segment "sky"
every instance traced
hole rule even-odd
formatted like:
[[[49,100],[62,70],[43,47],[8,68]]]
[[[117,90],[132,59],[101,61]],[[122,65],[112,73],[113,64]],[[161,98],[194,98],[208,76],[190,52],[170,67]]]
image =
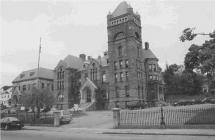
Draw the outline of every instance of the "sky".
[[[122,0],[1,0],[0,5],[0,40],[1,44],[0,55],[0,86],[7,85],[11,85],[13,80],[23,71],[36,68],[37,64],[39,44],[40,36],[42,39],[42,46],[40,66],[47,68],[54,69],[60,59],[64,59],[69,54],[77,56],[83,52],[88,56],[97,57],[107,50],[108,46],[107,41],[107,21],[106,17],[108,13],[113,11]],[[126,0],[132,6],[135,12],[137,11],[141,16],[142,32],[142,42],[148,41],[150,48],[159,59],[159,64],[164,70],[166,64],[183,64],[185,54],[187,53],[190,45],[194,43],[199,45],[209,38],[202,36],[198,36],[192,41],[183,43],[178,40],[182,30],[188,27],[196,27],[195,32],[203,32],[208,33],[215,30],[215,0]]]

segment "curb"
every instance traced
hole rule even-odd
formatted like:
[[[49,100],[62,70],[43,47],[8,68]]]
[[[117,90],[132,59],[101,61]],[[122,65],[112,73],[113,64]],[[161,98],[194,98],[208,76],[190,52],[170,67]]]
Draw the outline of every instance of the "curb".
[[[193,134],[189,134],[177,133],[138,133],[124,132],[104,132],[101,134],[118,134],[125,135],[123,134],[134,135],[177,135],[192,136],[214,136],[215,138],[215,134],[195,134],[197,133]]]

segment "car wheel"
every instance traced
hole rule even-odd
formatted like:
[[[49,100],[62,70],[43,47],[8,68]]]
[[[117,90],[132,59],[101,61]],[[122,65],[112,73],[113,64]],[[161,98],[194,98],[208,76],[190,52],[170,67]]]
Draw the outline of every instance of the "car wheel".
[[[9,125],[5,125],[4,129],[7,130],[9,129]]]

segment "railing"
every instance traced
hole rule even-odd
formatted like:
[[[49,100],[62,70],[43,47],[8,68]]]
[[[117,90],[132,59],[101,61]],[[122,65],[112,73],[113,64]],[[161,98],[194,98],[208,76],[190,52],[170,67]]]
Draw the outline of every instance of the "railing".
[[[117,123],[115,123],[119,125],[114,127],[123,128],[162,128],[183,126],[192,125],[208,125],[215,124],[215,105],[213,104],[205,104],[203,105],[194,105],[188,106],[174,107],[168,106],[170,107],[162,107],[150,108],[138,110],[122,110],[117,114],[119,114],[118,118],[119,118]]]

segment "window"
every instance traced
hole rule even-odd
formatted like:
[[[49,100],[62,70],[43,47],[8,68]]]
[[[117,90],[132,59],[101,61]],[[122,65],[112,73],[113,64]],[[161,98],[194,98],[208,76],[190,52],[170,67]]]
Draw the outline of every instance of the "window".
[[[119,62],[119,66],[121,69],[123,65],[123,61],[121,59]]]
[[[127,69],[129,64],[128,60],[125,60],[125,66]]]
[[[125,96],[128,97],[129,97],[129,87],[127,86],[125,86]]]
[[[128,72],[125,72],[125,78],[127,82],[128,80]]]
[[[102,82],[106,82],[106,75],[105,72],[102,76]]]
[[[138,86],[138,96],[140,99],[140,86]]]
[[[149,71],[152,72],[156,72],[156,65],[154,64],[149,64]]]
[[[30,84],[28,84],[28,90],[30,90]]]
[[[63,90],[64,88],[64,81],[62,81],[62,85],[61,86]]]
[[[119,98],[118,87],[115,87],[115,94],[116,98]]]
[[[26,91],[26,85],[23,85],[23,91]]]
[[[64,79],[64,71],[62,71],[61,75],[62,73],[62,77],[60,78]]]
[[[45,86],[45,84],[43,83],[41,85],[43,89]]]
[[[114,69],[117,69],[117,62],[114,62]]]
[[[95,63],[92,64],[91,75],[91,80],[97,80],[97,69]]]
[[[149,75],[149,79],[152,80],[153,80],[153,76],[151,75]]]
[[[122,46],[119,46],[118,49],[118,56],[122,56]]]
[[[140,47],[137,47],[137,56],[140,57]]]
[[[120,81],[123,81],[123,72],[120,72]]]
[[[30,72],[30,74],[28,75],[32,76],[36,73],[34,72]]]
[[[25,75],[26,74],[20,74],[20,78],[23,78]]]
[[[117,82],[118,77],[116,73],[115,76],[115,82]]]

